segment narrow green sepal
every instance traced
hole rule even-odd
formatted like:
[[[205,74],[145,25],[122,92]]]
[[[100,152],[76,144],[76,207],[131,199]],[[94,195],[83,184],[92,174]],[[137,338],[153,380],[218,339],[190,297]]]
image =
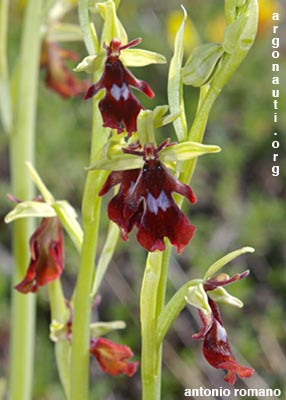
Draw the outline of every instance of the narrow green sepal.
[[[77,214],[74,208],[65,200],[60,200],[53,203],[53,207],[56,213],[64,227],[66,231],[70,237],[78,251],[80,251],[82,246],[83,238],[83,232],[81,227],[77,219]]]
[[[52,206],[46,203],[41,202],[37,201],[23,201],[25,202],[18,203],[14,209],[6,215],[5,220],[4,218],[5,223],[9,223],[18,219],[30,217],[45,218],[55,217],[57,215],[55,211]]]
[[[126,328],[126,324],[124,321],[118,320],[120,321],[102,322],[98,322],[90,324],[90,337],[95,338],[103,336],[112,331]]]
[[[237,257],[243,254],[248,253],[252,253],[256,250],[254,248],[247,246],[227,254],[227,255],[223,257],[210,266],[206,273],[205,272],[204,279],[205,281],[209,279],[213,276],[228,263]]]
[[[127,49],[122,51],[120,59],[126,66],[139,67],[148,65],[153,64],[163,64],[167,62],[165,57],[162,55],[158,53],[142,49]]]
[[[103,65],[106,57],[106,53],[105,50],[101,50],[100,52],[94,55],[90,55],[84,58],[73,70],[76,72],[81,72],[92,73],[92,74],[98,70],[103,68]]]
[[[122,154],[117,154],[113,155],[110,159],[106,159],[100,160],[92,164],[88,167],[85,169],[90,170],[107,170],[114,171],[129,170],[133,169],[142,168],[143,164],[143,158],[135,155],[129,154],[120,153]]]
[[[42,180],[40,176],[33,166],[30,162],[26,162],[26,164],[29,170],[30,175],[35,185],[38,189],[46,203],[51,204],[55,201],[54,197],[53,196],[46,186]]]
[[[243,302],[239,299],[229,294],[226,289],[222,287],[219,287],[215,289],[208,292],[209,297],[216,302],[220,302],[231,305],[236,307],[241,308],[243,307]]]
[[[206,315],[210,315],[212,312],[208,302],[208,297],[204,289],[203,284],[198,284],[200,285],[194,286],[189,288],[186,296],[185,297],[186,302],[191,305],[201,310]]]
[[[101,41],[101,48],[105,42],[108,45],[113,38],[118,38],[122,44],[127,44],[128,38],[125,30],[117,15],[116,10],[116,6],[113,0],[108,0],[105,2],[96,3],[95,6],[104,20],[104,24],[102,32]]]
[[[219,60],[223,54],[224,50],[221,45],[214,43],[208,43],[200,46],[193,50],[185,65],[182,69],[182,77],[184,85],[191,85],[195,87],[201,86],[207,83],[210,79]]]
[[[195,142],[188,141],[184,142],[167,147],[160,152],[159,155],[160,160],[164,162],[177,161],[184,161],[193,159],[205,154],[216,153],[221,152],[221,147],[214,145],[206,145]]]

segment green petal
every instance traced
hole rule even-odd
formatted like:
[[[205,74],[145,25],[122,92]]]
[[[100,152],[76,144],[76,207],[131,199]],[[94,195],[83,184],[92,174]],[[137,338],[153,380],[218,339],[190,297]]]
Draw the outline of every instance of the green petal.
[[[197,87],[201,86],[208,82],[216,66],[224,51],[221,45],[214,43],[207,43],[195,48],[182,70],[183,83],[187,85],[191,85]]]
[[[16,220],[20,218],[34,217],[41,218],[50,217],[54,217],[57,215],[55,211],[52,206],[46,203],[35,201],[27,201],[17,204],[16,206],[5,218],[5,223],[9,223]]]
[[[122,51],[120,59],[121,59],[123,63],[127,66],[131,66],[136,67],[144,66],[152,64],[162,64],[166,63],[166,58],[162,55],[158,53],[146,50],[140,49],[127,49]]]
[[[206,145],[195,142],[187,141],[189,142],[184,142],[174,145],[168,147],[164,149],[159,153],[159,157],[163,162],[176,161],[184,161],[192,159],[208,153],[216,153],[221,151],[221,148],[219,146],[211,145]]]
[[[209,267],[209,268],[204,276],[204,280],[206,281],[207,280],[213,276],[222,268],[228,263],[237,257],[243,254],[248,253],[252,253],[256,250],[255,249],[251,247],[244,247],[242,248],[237,250],[227,254],[227,255],[223,257]]]

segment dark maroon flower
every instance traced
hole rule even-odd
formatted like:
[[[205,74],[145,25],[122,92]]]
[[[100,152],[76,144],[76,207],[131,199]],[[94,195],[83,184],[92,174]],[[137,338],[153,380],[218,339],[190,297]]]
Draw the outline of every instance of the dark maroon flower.
[[[116,223],[119,227],[121,231],[121,236],[123,240],[128,240],[128,234],[132,229],[137,220],[140,220],[143,211],[142,207],[132,217],[128,219],[124,217],[123,213],[124,209],[123,205],[125,204],[130,192],[134,186],[137,179],[140,173],[140,169],[136,169],[132,170],[120,171],[115,171],[110,174],[107,179],[99,194],[101,196],[105,194],[115,185],[120,184],[119,192],[112,198],[108,204],[107,212],[109,219]]]
[[[63,48],[52,42],[44,41],[43,43],[40,62],[41,68],[46,69],[47,73],[45,80],[46,86],[60,95],[65,98],[79,95],[87,90],[89,83],[87,80],[81,81],[72,74],[65,64],[66,60],[78,61],[79,57],[76,53],[70,50]]]
[[[242,378],[250,377],[254,374],[254,369],[238,364],[233,355],[230,348],[226,331],[221,318],[219,309],[216,303],[208,297],[208,301],[212,312],[209,316],[205,314],[199,309],[199,315],[203,324],[201,331],[193,336],[194,339],[204,339],[203,348],[203,353],[209,364],[218,369],[224,369],[228,371],[224,378],[225,381],[232,385],[236,382],[236,375]],[[206,291],[215,289],[217,287],[224,286],[244,277],[248,275],[248,270],[242,274],[236,274],[233,278],[220,281],[214,279],[208,280],[204,286]]]
[[[23,293],[36,292],[39,286],[42,286],[58,278],[62,273],[64,266],[64,258],[63,235],[61,223],[57,216],[50,218],[43,218],[41,223],[32,236],[30,240],[30,245],[31,259],[25,278],[15,287],[18,291]]]
[[[176,204],[172,196],[173,191],[186,197],[192,204],[197,200],[190,187],[180,182],[173,176],[159,159],[158,152],[168,145],[168,141],[164,141],[156,150],[152,144],[145,145],[143,153],[127,149],[124,151],[132,154],[143,155],[144,163],[142,170],[133,170],[114,172],[110,174],[99,195],[103,195],[113,186],[119,183],[121,184],[118,194],[111,200],[108,206],[108,215],[111,220],[118,224],[121,229],[123,239],[128,239],[127,235],[134,225],[138,226],[137,239],[143,248],[151,252],[158,250],[163,251],[165,248],[164,237],[168,238],[173,246],[175,245],[179,254],[192,238],[195,228],[189,221]]]
[[[90,351],[96,358],[102,370],[110,375],[115,376],[115,375],[124,374],[130,377],[134,375],[136,371],[139,364],[138,362],[132,362],[126,361],[133,356],[133,352],[128,346],[124,345],[117,344],[104,338],[100,337],[91,341]]]
[[[137,45],[141,39],[136,39],[122,47],[120,40],[115,38],[111,40],[109,47],[105,45],[107,56],[103,73],[99,81],[92,85],[85,94],[84,99],[88,99],[93,96],[102,89],[105,89],[105,96],[99,103],[99,108],[101,112],[103,120],[103,126],[115,129],[120,133],[126,130],[130,136],[137,128],[136,120],[139,113],[143,108],[139,101],[135,98],[131,91],[129,85],[144,93],[147,97],[152,98],[154,94],[150,87],[145,81],[136,79],[123,65],[119,58],[121,50]]]

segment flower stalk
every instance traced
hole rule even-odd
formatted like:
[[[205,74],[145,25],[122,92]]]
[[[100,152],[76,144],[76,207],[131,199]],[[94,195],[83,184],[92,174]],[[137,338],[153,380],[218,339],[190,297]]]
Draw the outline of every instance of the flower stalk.
[[[40,29],[42,0],[30,0],[27,5],[24,21],[17,80],[17,92],[13,109],[14,113],[13,125],[11,129],[11,163],[12,189],[15,196],[20,199],[33,198],[34,194],[34,189],[25,165],[26,161],[34,162],[34,147],[36,104],[37,100],[38,70],[41,39]],[[34,350],[35,298],[32,294],[24,295],[12,289],[12,307],[10,365],[11,372],[9,386],[9,395],[11,399],[27,400],[31,399]],[[15,267],[13,271],[13,284],[17,283],[24,276],[26,268],[29,262],[29,256],[28,239],[32,233],[33,222],[30,218],[15,222],[13,229],[13,250]]]

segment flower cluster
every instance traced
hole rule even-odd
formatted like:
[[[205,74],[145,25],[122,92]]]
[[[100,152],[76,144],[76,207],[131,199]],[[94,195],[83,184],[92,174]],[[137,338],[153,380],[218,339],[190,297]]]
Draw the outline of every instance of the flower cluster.
[[[228,285],[247,276],[249,272],[245,271],[244,273],[235,275],[231,279],[225,274],[220,274],[215,278],[207,280],[204,285],[204,289],[207,294],[208,303],[211,311],[208,315],[202,310],[198,310],[203,326],[200,332],[193,335],[193,339],[203,339],[203,353],[209,364],[218,369],[223,369],[228,371],[224,378],[225,381],[232,385],[236,382],[236,375],[237,375],[243,378],[252,376],[255,371],[251,368],[240,365],[235,359],[231,351],[226,331],[223,324],[218,306],[208,293],[214,291],[218,288]]]
[[[188,185],[183,184],[171,174],[163,163],[159,160],[159,152],[169,144],[168,139],[156,148],[151,144],[146,144],[142,151],[128,148],[123,150],[126,153],[134,154],[142,156],[144,161],[143,168],[139,169],[111,172],[106,181],[99,194],[101,196],[105,194],[115,185],[120,184],[119,192],[110,200],[108,207],[108,217],[119,226],[123,240],[128,240],[128,234],[135,225],[138,228],[137,239],[141,246],[151,252],[158,250],[163,251],[165,248],[164,237],[168,238],[173,246],[175,245],[179,254],[189,242],[193,236],[195,227],[189,223],[188,219],[179,208],[172,197],[172,193],[178,193],[185,197],[193,204],[197,199]]]
[[[139,113],[143,107],[131,92],[130,87],[131,86],[144,93],[147,97],[151,98],[155,95],[148,84],[144,81],[136,79],[124,66],[119,58],[121,50],[137,45],[141,39],[136,39],[126,45],[122,46],[119,39],[113,38],[108,46],[104,45],[107,55],[103,73],[100,79],[88,89],[84,97],[85,99],[89,99],[101,90],[105,88],[105,95],[99,103],[99,107],[103,120],[103,126],[116,129],[119,134],[125,130],[130,135],[137,130],[136,120]]]

